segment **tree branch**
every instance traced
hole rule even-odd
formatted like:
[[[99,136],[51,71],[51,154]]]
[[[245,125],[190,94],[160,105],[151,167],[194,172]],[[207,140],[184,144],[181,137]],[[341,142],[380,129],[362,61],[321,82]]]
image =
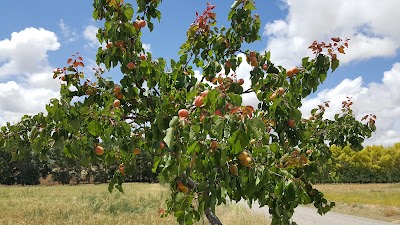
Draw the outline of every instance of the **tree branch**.
[[[250,93],[255,91],[250,88],[246,90],[241,94],[245,94]]]

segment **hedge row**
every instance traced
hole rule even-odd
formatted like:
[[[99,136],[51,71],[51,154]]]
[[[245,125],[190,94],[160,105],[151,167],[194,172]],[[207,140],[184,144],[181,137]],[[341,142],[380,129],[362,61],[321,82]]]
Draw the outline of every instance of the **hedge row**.
[[[389,147],[377,146],[368,146],[360,151],[354,151],[348,146],[344,148],[339,148],[335,146],[330,147],[335,160],[336,176],[333,181],[343,183],[395,183],[400,182],[400,143],[396,143],[395,145]],[[327,179],[325,182],[329,182]]]

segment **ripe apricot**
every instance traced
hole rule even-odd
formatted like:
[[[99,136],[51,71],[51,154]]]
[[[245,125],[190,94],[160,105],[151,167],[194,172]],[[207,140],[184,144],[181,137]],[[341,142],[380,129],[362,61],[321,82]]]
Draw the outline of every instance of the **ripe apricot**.
[[[288,126],[292,128],[294,128],[296,126],[295,121],[291,119],[292,120],[288,120]]]
[[[219,145],[217,141],[216,142],[215,140],[211,142],[211,147],[210,145],[211,149],[213,149],[214,150],[218,148],[218,144]]]
[[[140,20],[139,19],[138,24],[140,27],[140,28],[144,28],[146,25],[146,21],[144,20]]]
[[[118,93],[116,96],[117,99],[121,100],[123,98],[123,94],[122,93]]]
[[[140,30],[141,27],[140,26],[138,21],[135,21],[133,24],[133,25],[137,31]]]
[[[122,162],[119,166],[119,171],[123,176],[125,174],[125,170],[124,165]]]
[[[289,70],[286,72],[287,76],[288,77],[292,77],[294,74],[293,70]]]
[[[204,98],[201,96],[197,96],[195,99],[194,103],[196,107],[201,107],[202,106],[204,102]]]
[[[116,99],[113,103],[113,107],[119,107],[120,105],[120,100]]]
[[[218,109],[215,111],[215,115],[221,116],[222,117],[223,116],[222,112]]]
[[[232,164],[232,165],[229,166],[229,170],[231,174],[236,175],[238,175],[238,167],[237,166]]]
[[[159,145],[159,147],[162,151],[165,147],[165,145],[164,141],[161,141]]]
[[[242,162],[243,166],[248,167],[250,167],[252,161],[251,157],[246,157]]]
[[[98,155],[103,155],[104,153],[104,148],[101,146],[96,146],[94,152],[95,150],[95,154]]]
[[[226,60],[225,65],[227,68],[231,68],[232,66],[232,65],[228,60],[227,62]]]
[[[200,122],[203,123],[205,119],[206,115],[204,114],[203,113],[200,117]]]
[[[282,87],[281,87],[277,89],[276,93],[280,95],[284,94],[285,93],[285,89]]]
[[[133,151],[134,156],[135,155],[139,155],[140,153],[140,149],[139,148],[135,148]]]
[[[184,109],[180,109],[178,112],[178,116],[181,118],[187,118],[189,114],[188,110]]]
[[[244,79],[239,79],[238,82],[239,85],[243,85],[244,83]]]
[[[270,96],[269,100],[270,98],[270,101],[274,101],[276,99],[277,95],[275,92]]]
[[[249,157],[249,155],[246,151],[243,151],[239,154],[238,158],[241,162],[242,161],[248,157]]]
[[[127,68],[131,70],[133,70],[135,67],[135,63],[134,62],[130,62],[127,64]]]
[[[114,92],[115,94],[119,94],[121,91],[121,87],[117,85],[114,87]]]
[[[206,90],[202,92],[201,91],[201,96],[204,97],[206,97],[208,95],[209,91],[210,90]]]

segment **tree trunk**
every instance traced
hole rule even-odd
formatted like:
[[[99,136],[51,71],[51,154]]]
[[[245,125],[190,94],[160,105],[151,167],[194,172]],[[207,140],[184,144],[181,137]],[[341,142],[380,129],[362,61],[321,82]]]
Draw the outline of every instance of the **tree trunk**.
[[[210,224],[211,225],[222,225],[222,224],[219,219],[212,211],[210,208],[206,208],[204,211],[207,218]]]
[[[205,214],[210,224],[211,225],[222,225],[222,224],[218,217],[212,212],[211,208],[206,208],[204,211]],[[186,173],[185,175],[184,173],[184,177],[188,178],[187,179],[188,181],[188,186],[192,189],[196,187],[197,185],[198,184],[189,177],[186,177]]]

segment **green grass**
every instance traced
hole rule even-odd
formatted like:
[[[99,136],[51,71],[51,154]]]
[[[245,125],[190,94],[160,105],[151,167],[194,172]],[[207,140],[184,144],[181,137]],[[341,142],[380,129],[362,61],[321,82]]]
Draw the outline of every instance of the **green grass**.
[[[161,224],[166,225],[173,224],[177,224],[175,219],[172,215],[165,218],[160,218],[159,210],[165,208],[165,200],[168,196],[168,188],[162,186],[158,184],[149,184],[129,183],[123,185],[125,193],[113,192],[111,195],[107,190],[107,185],[51,186],[31,186],[27,187],[15,186],[0,186],[0,224],[4,225],[9,224],[41,224],[45,225],[56,224],[83,224],[87,225],[118,224],[141,224],[146,225]],[[236,205],[230,205],[228,206],[222,206],[217,208],[217,213],[224,225],[235,224],[241,225],[250,224],[260,225],[267,224],[267,220],[263,215],[252,213],[244,207]],[[199,221],[198,225],[203,224],[203,221]],[[204,225],[208,224],[205,218]]]
[[[337,212],[365,217],[375,219],[391,222],[400,223],[400,184],[324,184],[322,185],[316,185],[316,188],[324,193],[326,198],[337,203],[333,210]]]

